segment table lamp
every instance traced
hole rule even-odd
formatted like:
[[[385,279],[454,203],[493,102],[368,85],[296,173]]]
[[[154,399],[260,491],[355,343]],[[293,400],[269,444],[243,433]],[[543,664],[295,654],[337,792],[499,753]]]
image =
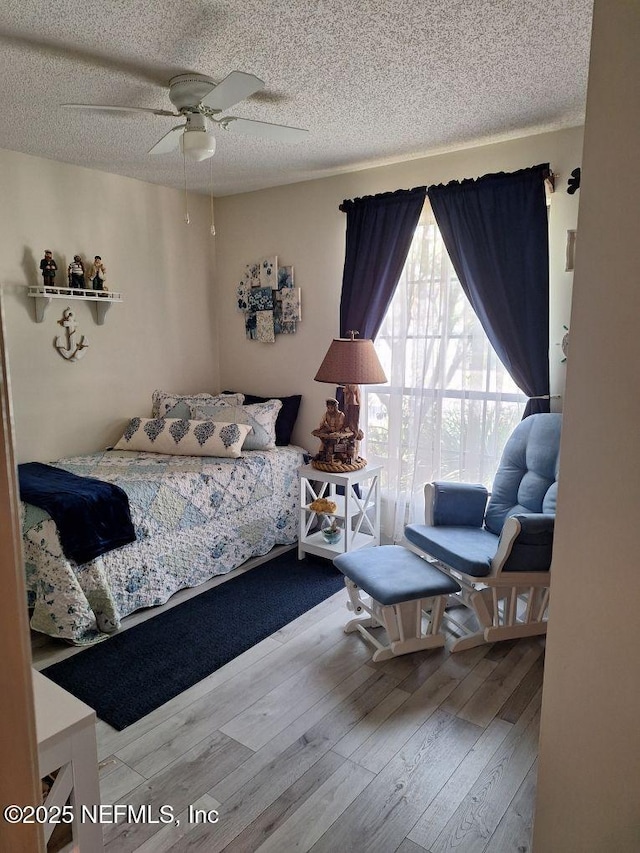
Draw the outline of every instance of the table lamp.
[[[366,466],[367,461],[359,456],[359,445],[364,435],[359,426],[360,402],[359,384],[384,384],[387,380],[371,339],[356,339],[357,331],[349,331],[349,338],[334,339],[331,344],[315,377],[316,381],[344,387],[344,413],[339,410],[338,401],[332,398],[327,400],[327,410],[320,426],[311,433],[320,439],[321,448],[311,462],[312,466],[320,470],[332,472],[345,472],[358,470]]]

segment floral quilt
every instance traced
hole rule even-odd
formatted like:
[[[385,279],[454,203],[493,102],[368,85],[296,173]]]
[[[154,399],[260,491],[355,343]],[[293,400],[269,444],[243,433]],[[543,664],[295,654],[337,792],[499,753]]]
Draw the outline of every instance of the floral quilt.
[[[65,458],[53,464],[78,475],[95,477],[119,485],[128,495],[137,541],[109,552],[89,563],[78,565],[64,556],[55,523],[45,511],[22,503],[23,542],[32,629],[82,645],[97,642],[118,628],[123,617],[138,609],[165,603],[177,589],[196,586],[216,575],[228,573],[251,557],[264,554],[277,544],[292,544],[297,540],[299,501],[298,467],[304,463],[304,450],[290,446],[267,451],[248,451],[239,459],[163,455],[150,452],[107,451],[86,456]]]

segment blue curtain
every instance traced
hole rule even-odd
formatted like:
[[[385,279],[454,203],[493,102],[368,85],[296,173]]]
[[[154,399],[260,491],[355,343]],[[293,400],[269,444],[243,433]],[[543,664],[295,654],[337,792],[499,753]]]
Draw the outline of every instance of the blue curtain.
[[[426,196],[426,186],[344,201],[339,209],[347,213],[346,248],[340,309],[340,335],[347,338],[349,330],[358,330],[360,338],[374,339],[381,325],[403,269]]]
[[[503,173],[487,175],[482,178],[429,187],[428,196],[448,253],[464,290],[498,356],[516,383],[530,398],[549,395],[549,274],[547,213],[544,180],[549,174],[549,164],[542,164],[510,174]],[[549,411],[549,399],[530,399],[524,415]]]

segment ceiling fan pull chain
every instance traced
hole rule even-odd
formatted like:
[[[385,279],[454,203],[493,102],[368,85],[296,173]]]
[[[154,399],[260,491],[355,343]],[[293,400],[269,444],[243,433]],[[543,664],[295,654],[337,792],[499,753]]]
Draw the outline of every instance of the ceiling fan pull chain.
[[[183,150],[183,168],[184,184],[185,202],[185,206],[184,221],[186,225],[190,225],[190,220],[188,208],[188,195],[187,186],[186,163],[186,156]]]

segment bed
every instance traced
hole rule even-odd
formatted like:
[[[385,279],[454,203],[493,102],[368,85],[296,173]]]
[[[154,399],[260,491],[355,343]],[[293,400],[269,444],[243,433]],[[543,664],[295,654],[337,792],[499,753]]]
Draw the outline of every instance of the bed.
[[[226,574],[252,557],[265,554],[276,545],[292,544],[297,540],[299,501],[298,469],[305,461],[305,450],[291,445],[267,450],[247,450],[238,458],[175,455],[127,450],[109,450],[89,455],[65,458],[53,464],[76,475],[92,477],[120,486],[128,496],[136,540],[79,566],[63,554],[57,526],[47,512],[27,503],[22,504],[23,544],[32,629],[80,645],[96,643],[118,628],[125,616],[141,608],[163,604],[179,589],[197,586],[217,575]]]
[[[80,476],[94,477],[120,486],[127,494],[137,540],[79,566],[64,555],[55,521],[44,511],[30,504],[22,503],[23,545],[32,629],[80,645],[95,643],[118,628],[123,617],[141,608],[163,604],[179,589],[197,586],[216,575],[225,574],[255,556],[265,554],[275,546],[297,542],[298,520],[298,468],[304,463],[304,450],[290,445],[264,451],[252,450],[237,459],[164,455],[156,453],[113,450],[58,460],[55,465]]]

